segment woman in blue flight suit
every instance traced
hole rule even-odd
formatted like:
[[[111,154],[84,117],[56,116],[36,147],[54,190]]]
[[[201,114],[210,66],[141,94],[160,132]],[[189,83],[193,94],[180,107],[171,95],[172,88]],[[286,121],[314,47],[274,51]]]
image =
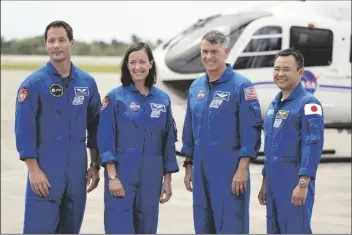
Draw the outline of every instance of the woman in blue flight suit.
[[[105,233],[122,233],[126,234],[137,233],[157,233],[159,203],[166,203],[170,198],[172,193],[171,186],[171,174],[179,171],[175,153],[176,127],[172,115],[170,98],[165,92],[155,87],[156,75],[156,66],[150,47],[146,44],[141,42],[132,45],[128,48],[122,61],[121,74],[122,85],[111,90],[103,99],[98,130],[98,147],[101,154],[101,163],[105,168],[105,209],[104,217]]]

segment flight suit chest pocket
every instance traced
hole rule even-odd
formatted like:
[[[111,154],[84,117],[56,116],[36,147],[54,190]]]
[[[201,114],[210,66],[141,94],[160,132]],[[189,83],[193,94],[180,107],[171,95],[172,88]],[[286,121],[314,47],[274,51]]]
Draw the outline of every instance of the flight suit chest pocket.
[[[264,124],[263,122],[264,130],[264,134],[267,135],[271,135],[272,131],[274,115],[274,109],[270,108],[269,109],[266,114],[264,118]]]
[[[311,144],[315,144],[320,142],[321,138],[321,133],[320,129],[319,120],[316,118],[312,118],[308,120],[308,130],[309,140]]]
[[[166,104],[156,103],[150,103],[150,110],[145,114],[149,116],[149,120],[152,126],[155,127],[159,126],[164,127],[166,126],[167,115],[167,111],[168,107]]]
[[[51,83],[53,84],[44,85],[41,90],[41,96],[44,104],[47,103],[50,107],[56,109],[54,110],[58,111],[62,110],[67,103],[67,99],[65,96],[64,92],[65,92],[63,87],[61,84],[55,83]]]
[[[232,98],[233,100],[231,93],[227,91],[215,91],[214,95],[211,101],[210,100],[209,109],[211,114],[211,118],[213,118],[218,114],[224,111],[231,111],[236,112],[236,111],[232,109],[237,106],[235,105],[233,105]]]
[[[125,102],[121,102],[117,101],[117,107],[118,113],[122,114],[120,117],[120,122],[122,126],[127,125],[127,126],[131,124],[132,123],[137,127],[141,127],[143,123],[144,119],[144,107],[136,102],[132,102],[128,104],[123,103]]]
[[[206,95],[198,95],[190,101],[190,106],[192,114],[192,118],[196,123],[200,123],[202,120],[203,115],[205,114],[205,110],[207,103]]]
[[[88,101],[90,98],[89,88],[86,86],[87,87],[81,86],[83,87],[75,87],[71,90],[70,91],[71,93],[69,94],[71,99],[71,103],[76,109],[84,107],[88,104]]]

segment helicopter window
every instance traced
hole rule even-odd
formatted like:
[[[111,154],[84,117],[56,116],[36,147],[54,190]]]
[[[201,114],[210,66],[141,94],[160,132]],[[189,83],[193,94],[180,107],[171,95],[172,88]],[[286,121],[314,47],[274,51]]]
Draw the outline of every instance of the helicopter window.
[[[291,27],[290,32],[290,46],[300,50],[304,57],[305,62],[305,66],[323,66],[330,65],[332,60],[333,39],[333,35],[332,31],[324,29],[320,29],[314,28],[314,29],[303,27]]]
[[[269,55],[265,55],[247,56],[243,56],[239,57],[233,66],[233,69],[243,69],[258,68],[273,67],[275,59],[275,54],[271,54]]]
[[[281,50],[282,46],[282,28],[278,26],[266,26],[257,30],[253,35],[251,39],[242,53],[237,59],[233,66],[234,69],[261,68],[270,67],[274,66],[275,53]],[[261,52],[259,54],[255,52]]]
[[[257,30],[254,34],[255,35],[259,35],[276,34],[282,34],[282,28],[278,26],[267,26],[263,27]]]
[[[229,48],[233,47],[242,33],[249,23],[256,19],[270,15],[268,12],[253,12],[251,13],[243,13],[224,15],[217,16],[210,20],[198,23],[193,27],[181,34],[183,37],[178,37],[170,42],[167,48],[164,59],[167,67],[172,71],[180,74],[201,73],[205,71],[205,69],[201,62],[200,46],[201,40],[205,33],[212,29],[216,29],[225,33],[229,41]],[[269,37],[274,35],[268,35]]]
[[[281,50],[282,42],[282,38],[272,37],[274,38],[254,38],[250,40],[250,41],[243,52],[253,52],[268,51],[272,51]]]

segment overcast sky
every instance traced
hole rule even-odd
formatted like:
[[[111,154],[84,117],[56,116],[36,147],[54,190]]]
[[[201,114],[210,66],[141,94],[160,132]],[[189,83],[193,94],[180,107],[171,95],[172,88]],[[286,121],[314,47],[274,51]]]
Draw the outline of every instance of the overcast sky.
[[[146,40],[150,40],[154,41],[159,38],[165,40],[169,39],[195,22],[197,19],[224,12],[241,7],[250,3],[243,1],[226,1],[222,2],[208,1],[176,1],[172,2],[168,1],[141,2],[135,1],[131,2],[117,1],[52,1],[1,1],[1,34],[6,40],[16,38],[29,37],[38,35],[42,35],[47,24],[54,20],[60,19],[66,21],[73,27],[74,33],[74,37],[78,40],[90,41],[95,40],[100,40],[109,41],[114,38],[129,42],[132,34],[136,34]]]

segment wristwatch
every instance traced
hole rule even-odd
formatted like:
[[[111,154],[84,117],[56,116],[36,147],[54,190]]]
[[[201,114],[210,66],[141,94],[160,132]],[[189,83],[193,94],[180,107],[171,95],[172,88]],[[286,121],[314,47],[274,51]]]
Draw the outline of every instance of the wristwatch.
[[[307,185],[307,181],[303,179],[300,179],[299,182],[299,186],[302,187],[306,187]]]
[[[183,163],[183,167],[186,167],[188,165],[193,165],[193,161],[191,160],[185,160]]]
[[[111,175],[113,176],[109,176],[109,180],[112,180],[117,179],[118,176],[116,175]]]
[[[99,171],[100,169],[100,165],[98,163],[92,162],[90,163],[90,167],[94,167],[95,168]]]

